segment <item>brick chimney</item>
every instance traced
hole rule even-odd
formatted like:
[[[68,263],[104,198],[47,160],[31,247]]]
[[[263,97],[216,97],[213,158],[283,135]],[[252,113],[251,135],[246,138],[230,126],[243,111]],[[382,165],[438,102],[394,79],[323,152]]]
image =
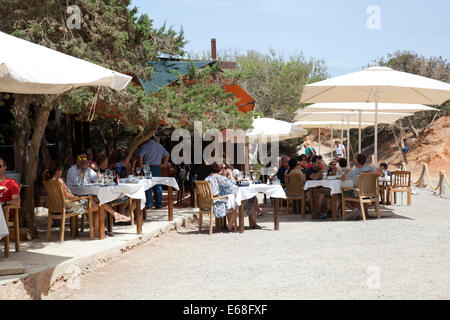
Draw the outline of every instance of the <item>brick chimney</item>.
[[[216,44],[216,40],[217,39],[213,38],[211,40],[211,58],[214,60],[218,59],[217,58]]]

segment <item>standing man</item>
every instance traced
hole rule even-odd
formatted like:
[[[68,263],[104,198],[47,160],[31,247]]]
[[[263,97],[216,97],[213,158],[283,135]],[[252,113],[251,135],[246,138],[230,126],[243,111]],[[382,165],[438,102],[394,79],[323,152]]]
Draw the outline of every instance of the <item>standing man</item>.
[[[139,155],[139,166],[142,168],[144,164],[149,165],[153,177],[162,177],[161,168],[166,168],[168,163],[170,155],[167,150],[161,145],[156,142],[153,137],[141,147],[141,151]],[[146,191],[146,208],[152,208],[153,204],[153,189],[155,189],[156,197],[156,209],[160,209],[162,206],[162,185],[157,185],[153,188],[151,188]]]
[[[20,205],[20,191],[19,186],[16,180],[5,177],[5,173],[7,169],[6,163],[4,159],[0,158],[0,206],[9,205]]]
[[[339,158],[347,158],[347,155],[345,147],[341,142],[340,140],[336,140],[335,143],[335,147],[336,157]]]

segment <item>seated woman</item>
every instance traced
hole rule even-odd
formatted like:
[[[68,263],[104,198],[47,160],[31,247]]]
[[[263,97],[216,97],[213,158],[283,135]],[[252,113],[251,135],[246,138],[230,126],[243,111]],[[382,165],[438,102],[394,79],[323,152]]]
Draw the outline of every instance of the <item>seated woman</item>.
[[[245,214],[249,217],[249,224],[251,228],[256,229],[262,229],[257,223],[257,216],[262,216],[261,210],[258,203],[257,196],[253,197],[253,198],[243,201],[244,209]],[[239,176],[240,172],[239,170],[233,168],[232,164],[224,164],[220,166],[222,166],[222,170],[221,174],[231,180],[236,185],[236,177]]]
[[[60,183],[66,200],[69,200],[77,198],[77,196],[73,195],[67,187],[62,177],[63,169],[62,165],[58,161],[54,161],[50,163],[49,168],[45,171],[43,179],[47,181],[56,180]],[[84,214],[88,207],[88,200],[83,199],[78,201],[67,204],[66,210],[69,212],[76,212],[80,214]],[[99,232],[98,218],[97,218],[99,206],[96,202],[92,201],[91,205],[91,209],[93,214],[93,218],[94,232],[95,236],[98,236]]]
[[[204,180],[209,182],[211,187],[212,193],[213,196],[218,197],[233,193],[232,192],[232,188],[236,184],[231,180],[222,175],[221,176],[222,167],[216,163],[213,163],[211,167],[212,173]],[[232,229],[234,219],[235,211],[231,211],[229,210],[226,202],[220,201],[214,201],[214,213],[217,218],[222,218],[227,216],[229,222],[225,225],[230,232]]]
[[[54,161],[50,163],[50,164],[45,175],[44,174],[44,179],[49,180],[57,180],[61,184],[65,198],[68,199],[73,199],[77,197],[70,192],[62,178],[63,169],[62,165],[58,161]],[[109,204],[105,204],[104,207],[109,214],[113,215],[116,221],[121,221],[126,222],[131,220],[130,218],[115,212]],[[87,201],[83,204],[83,200],[79,202],[74,202],[74,204],[70,204],[70,211],[75,213],[75,210],[79,210],[80,212],[84,212],[85,206],[87,209]],[[93,197],[92,206],[92,210],[96,216],[98,209],[98,205],[99,201],[97,197]],[[94,229],[96,234],[98,235],[98,219],[94,218]]]

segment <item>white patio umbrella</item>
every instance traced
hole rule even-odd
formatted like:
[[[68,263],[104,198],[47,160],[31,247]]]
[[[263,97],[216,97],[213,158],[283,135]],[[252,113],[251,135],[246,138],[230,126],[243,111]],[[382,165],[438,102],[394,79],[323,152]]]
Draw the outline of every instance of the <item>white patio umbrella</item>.
[[[374,118],[375,112],[342,111],[326,112],[308,112],[304,110],[296,112],[294,119],[296,121],[341,121],[360,122],[358,121],[369,123],[375,123]],[[406,116],[411,116],[413,113],[392,113],[378,112],[378,123],[392,123]]]
[[[347,124],[347,153],[349,158],[350,150],[350,122],[373,122],[374,112],[341,111],[336,112],[306,112],[303,110],[296,111],[295,120],[313,121],[314,120],[318,121],[322,120],[324,121],[339,120],[342,122],[341,137],[342,140],[343,138],[344,123]],[[395,113],[378,113],[378,123],[386,123],[390,124],[394,122],[403,117],[412,115],[413,114]],[[359,153],[361,150],[361,132],[359,129]]]
[[[303,111],[308,112],[331,112],[352,111],[371,112],[375,112],[375,105],[372,103],[361,103],[349,102],[347,103],[316,103],[308,106],[302,109]],[[389,103],[378,103],[378,111],[385,113],[413,113],[423,111],[439,111],[439,110],[425,105],[419,104],[411,104]]]
[[[321,129],[323,128],[330,129],[331,135],[331,139],[333,139],[333,129],[340,129],[342,134],[343,132],[344,121],[298,121],[294,123],[294,124],[299,126],[303,128],[310,128],[319,130],[319,153],[320,155],[321,137]],[[374,123],[366,122],[355,122],[351,121],[347,122],[348,128],[365,128],[370,126],[374,126]],[[332,156],[333,149],[331,148],[331,158]],[[361,140],[361,137],[358,138]],[[342,136],[341,139],[342,141]]]
[[[324,103],[331,102],[335,103],[342,102],[346,103],[351,102],[373,102],[375,106],[374,120],[375,124],[375,137],[374,141],[375,157],[375,161],[377,164],[378,122],[378,111],[379,103],[403,103],[436,105],[440,105],[450,99],[450,84],[420,76],[394,70],[387,67],[371,67],[361,71],[348,74],[307,85],[303,88],[303,92],[301,98],[301,103]]]
[[[254,152],[250,157],[255,158],[258,149],[257,144],[267,143],[270,139],[272,142],[281,141],[294,138],[301,137],[307,134],[306,130],[292,123],[271,118],[255,118],[252,123],[253,129],[246,130],[245,135],[245,170],[248,170],[248,144],[253,142],[256,146],[253,148]],[[244,141],[240,141],[244,136],[240,137],[232,136],[233,142],[243,143]],[[225,136],[225,141],[230,139],[230,136]]]
[[[354,111],[358,112],[362,115],[362,112],[375,112],[375,105],[372,103],[356,103],[318,103],[310,105],[302,109],[305,112],[331,112]],[[387,103],[378,103],[378,111],[384,113],[406,113],[411,114],[416,112],[425,111],[438,111],[440,110],[431,107],[419,104],[409,104]],[[358,127],[359,143],[359,148],[358,146],[359,154],[361,151],[361,131],[362,127]],[[358,121],[362,121],[362,116],[361,117]]]
[[[252,140],[268,140],[269,138],[273,141],[280,141],[294,138],[301,137],[307,134],[306,130],[293,123],[291,123],[271,118],[255,118],[252,123],[253,129],[247,130],[245,136]]]
[[[30,42],[4,33],[0,32],[0,92],[4,92],[24,94],[60,94],[73,88],[84,86],[100,86],[109,87],[116,90],[123,90],[128,84],[132,77],[108,69],[97,65]]]

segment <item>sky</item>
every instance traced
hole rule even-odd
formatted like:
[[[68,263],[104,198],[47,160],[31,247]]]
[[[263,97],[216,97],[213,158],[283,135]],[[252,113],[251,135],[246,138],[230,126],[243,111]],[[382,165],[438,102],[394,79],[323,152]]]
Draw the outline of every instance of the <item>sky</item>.
[[[188,43],[184,49],[189,52],[201,53],[210,50],[210,38],[217,38],[217,50],[230,50],[245,53],[249,48],[266,53],[272,48],[287,58],[291,55],[302,53],[306,58],[319,58],[325,60],[330,76],[336,76],[360,70],[375,59],[400,50],[409,50],[425,56],[441,56],[450,61],[450,0],[444,0],[306,0],[132,0],[132,5],[139,7],[139,13],[147,13],[157,27],[165,22],[177,30],[182,26]]]

